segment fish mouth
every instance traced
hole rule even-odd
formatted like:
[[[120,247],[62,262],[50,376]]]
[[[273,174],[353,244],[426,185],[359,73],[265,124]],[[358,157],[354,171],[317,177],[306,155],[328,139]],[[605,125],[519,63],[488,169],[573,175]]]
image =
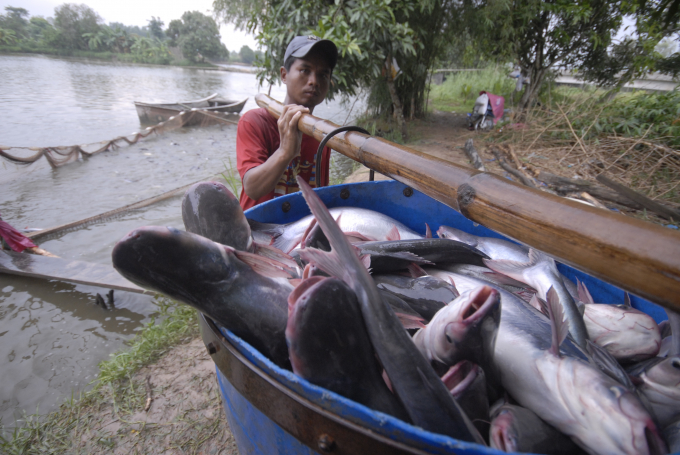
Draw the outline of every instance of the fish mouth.
[[[288,297],[288,317],[290,318],[294,312],[296,304],[299,298],[304,294],[311,288],[317,284],[321,281],[327,279],[327,277],[317,276],[313,276],[303,280],[297,287],[292,290]]]
[[[510,414],[506,411],[501,413],[493,419],[493,424],[490,433],[490,438],[492,442],[492,446],[499,450],[506,452],[515,452],[517,445],[509,433],[512,422]]]
[[[474,382],[479,373],[479,366],[466,360],[463,360],[450,368],[445,375],[441,378],[447,388],[454,397],[454,398],[467,389],[468,386]]]
[[[472,291],[470,298],[461,315],[462,321],[465,325],[474,325],[483,319],[500,301],[500,295],[498,291],[488,286],[482,286]]]

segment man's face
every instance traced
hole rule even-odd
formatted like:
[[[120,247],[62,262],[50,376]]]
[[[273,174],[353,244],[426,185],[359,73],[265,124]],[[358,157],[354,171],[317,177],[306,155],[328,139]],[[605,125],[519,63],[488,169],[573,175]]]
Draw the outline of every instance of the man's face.
[[[282,66],[281,71],[281,76],[282,80],[287,87],[287,94],[285,104],[297,104],[312,109],[323,101],[329,89],[331,77],[331,69],[326,59],[314,52],[312,52],[303,58],[296,59],[291,66],[288,72]]]

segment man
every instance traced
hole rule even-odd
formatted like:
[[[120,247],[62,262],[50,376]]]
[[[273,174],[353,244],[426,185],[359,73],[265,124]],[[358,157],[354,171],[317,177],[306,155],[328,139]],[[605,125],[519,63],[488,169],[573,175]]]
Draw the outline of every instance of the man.
[[[237,167],[242,180],[242,188],[239,205],[245,210],[275,197],[298,191],[296,176],[300,176],[313,187],[328,185],[330,149],[325,147],[322,157],[321,176],[315,176],[315,158],[319,142],[313,138],[302,134],[298,128],[298,121],[303,114],[313,112],[314,107],[323,102],[330,86],[331,76],[337,60],[337,48],[333,42],[312,36],[299,36],[290,41],[284,57],[284,66],[280,68],[281,79],[286,86],[286,94],[283,111],[278,121],[264,108],[248,111],[239,121],[237,133]]]

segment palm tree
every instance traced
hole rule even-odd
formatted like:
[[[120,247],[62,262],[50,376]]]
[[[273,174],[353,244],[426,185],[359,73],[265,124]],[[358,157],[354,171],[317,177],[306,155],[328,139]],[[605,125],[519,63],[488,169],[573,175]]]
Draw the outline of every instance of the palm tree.
[[[16,37],[16,33],[12,30],[0,28],[0,44],[4,44],[8,45],[16,43],[17,39]]]

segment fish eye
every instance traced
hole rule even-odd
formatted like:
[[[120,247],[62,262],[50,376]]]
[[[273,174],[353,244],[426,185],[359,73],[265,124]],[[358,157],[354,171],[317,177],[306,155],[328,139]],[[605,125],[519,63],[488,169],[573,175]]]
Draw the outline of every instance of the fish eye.
[[[621,387],[617,386],[613,386],[608,389],[614,394],[615,398],[619,398],[624,394],[624,390]]]

